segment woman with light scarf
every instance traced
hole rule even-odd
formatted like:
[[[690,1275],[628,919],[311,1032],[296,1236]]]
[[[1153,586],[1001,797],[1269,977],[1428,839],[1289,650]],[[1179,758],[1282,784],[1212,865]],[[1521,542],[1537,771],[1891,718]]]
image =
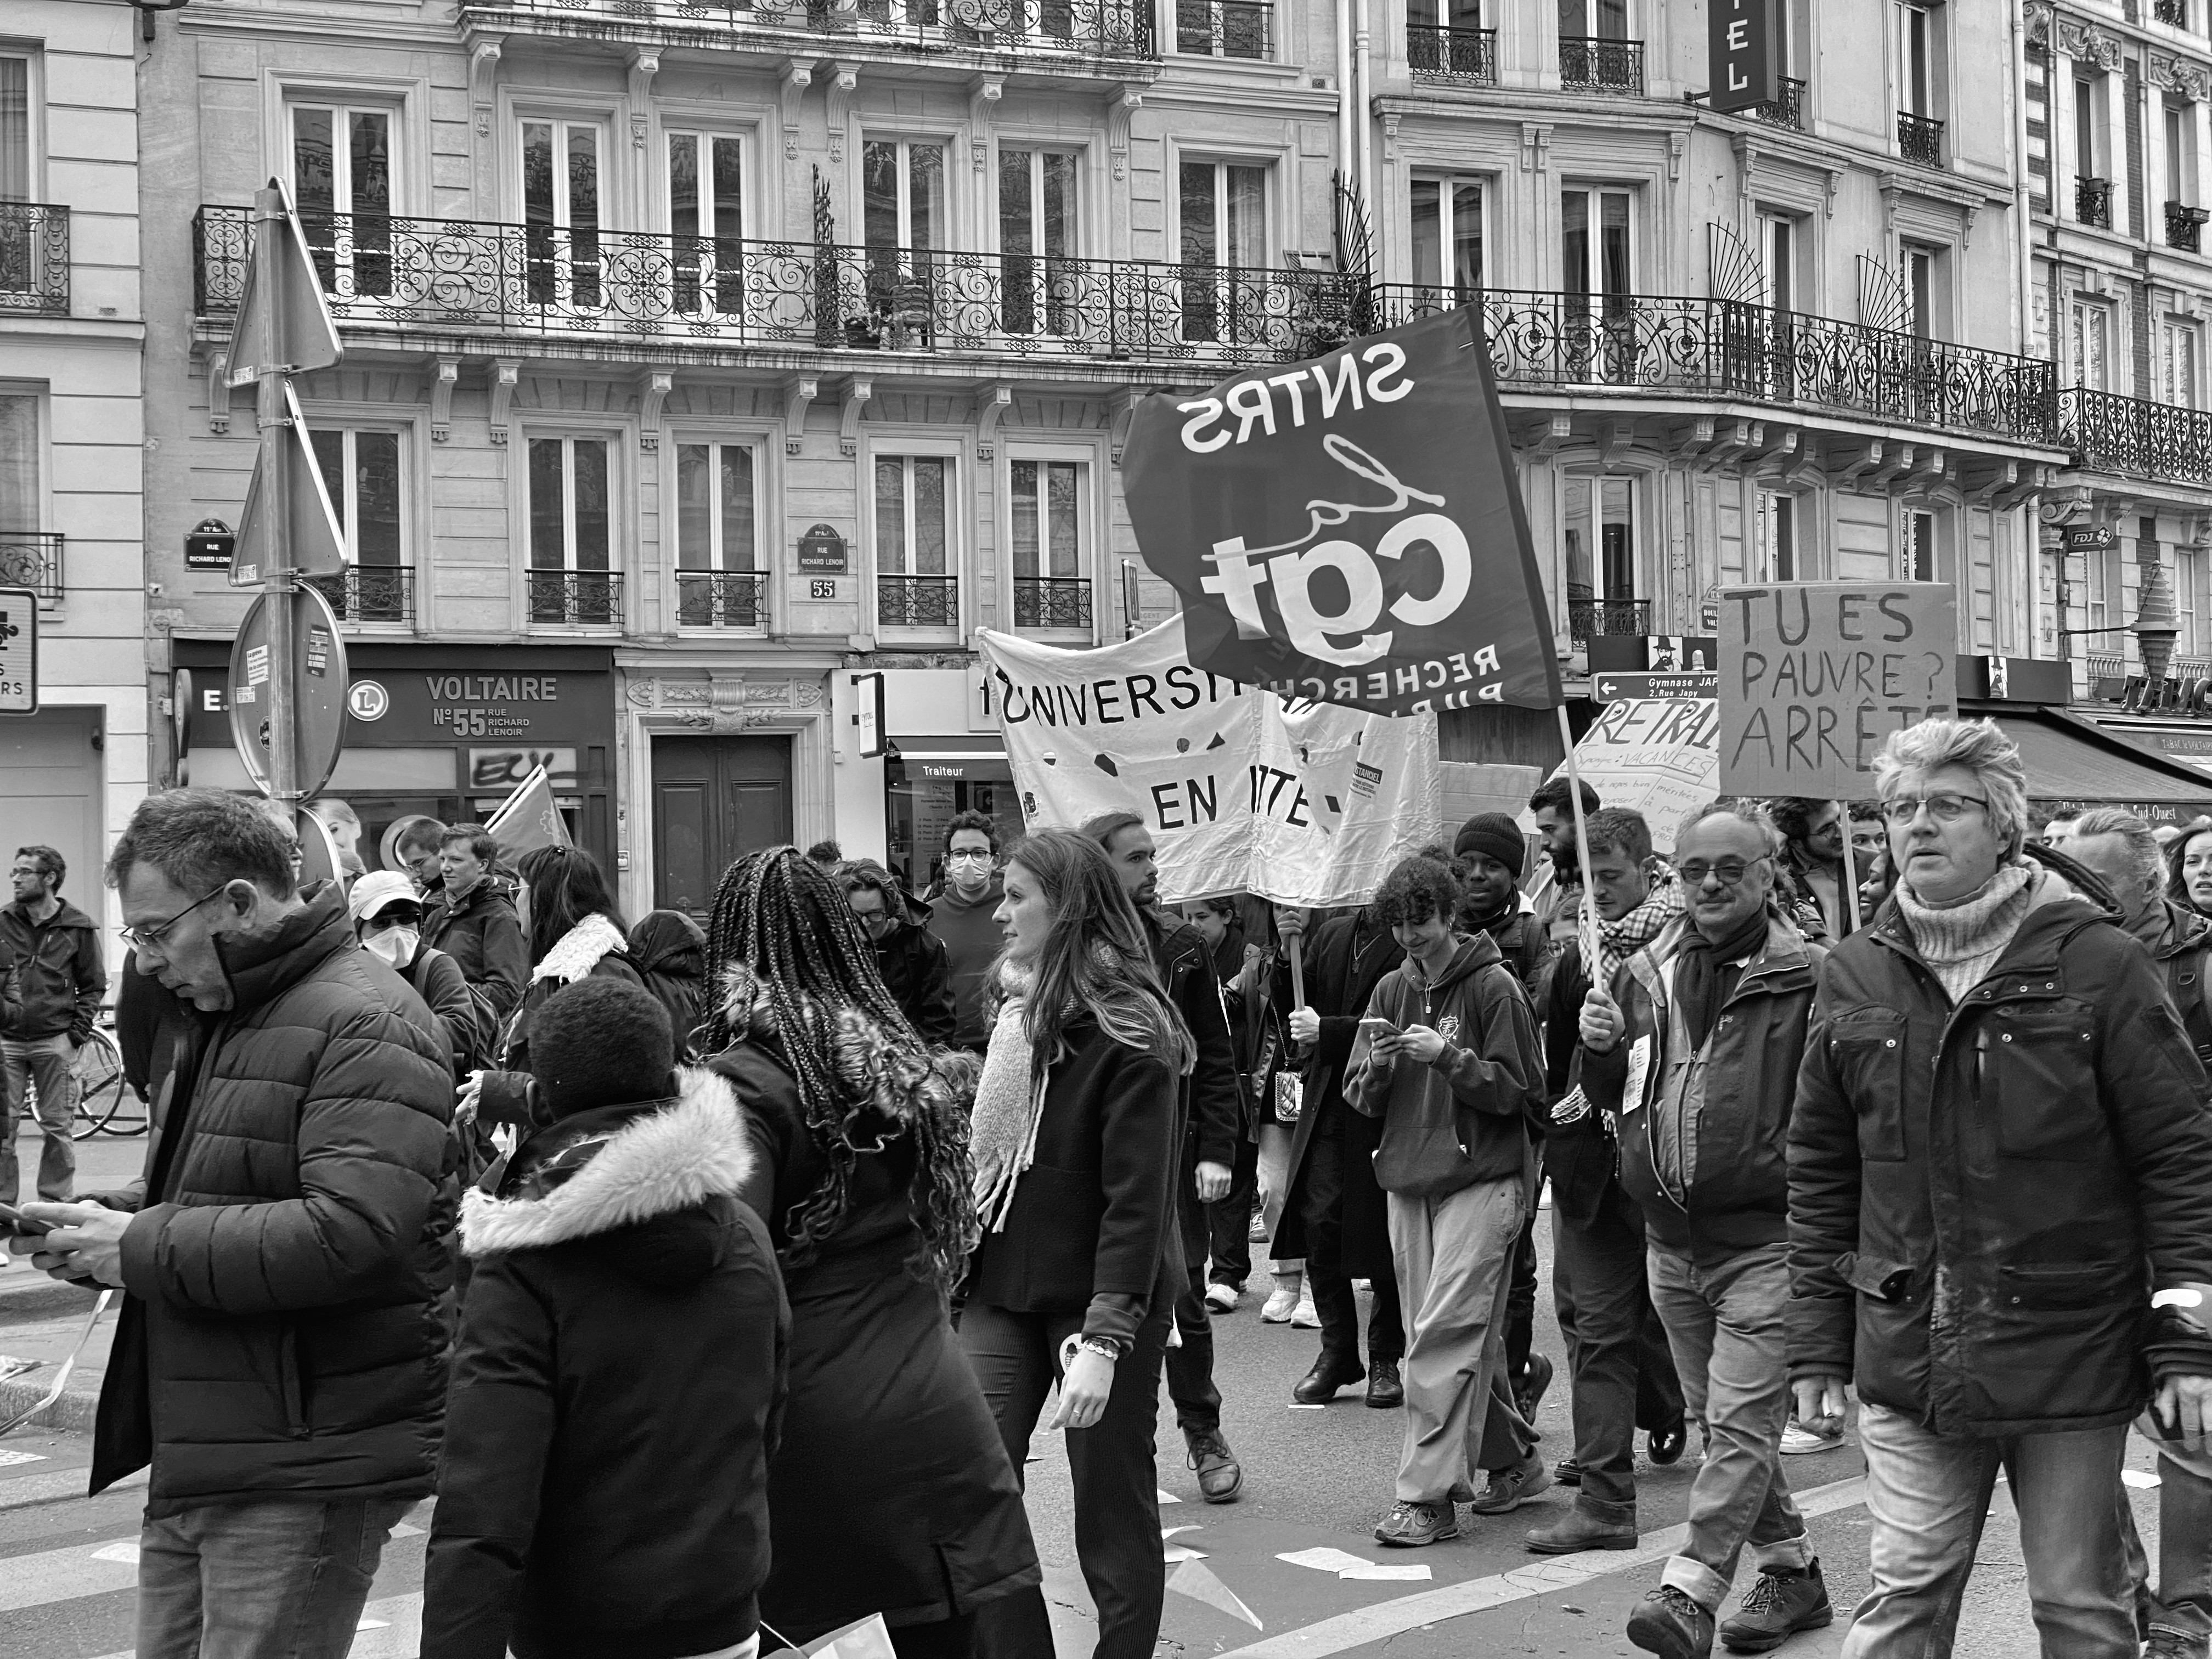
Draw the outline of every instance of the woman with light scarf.
[[[1061,1397],[1048,1430],[1067,1430],[1079,1559],[1099,1616],[1098,1659],[1152,1659],[1160,1620],[1165,1577],[1158,1532],[1154,1445],[1158,1392],[1176,1285],[1184,1276],[1171,1197],[1176,1167],[1178,1079],[1193,1063],[1193,1039],[1161,988],[1143,925],[1099,847],[1071,831],[1039,831],[1010,855],[997,919],[1007,940],[994,975],[1001,1000],[975,1097],[970,1134],[980,1240],[973,1254],[960,1334],[1016,1470],[1024,1469],[1030,1432],[1056,1380]],[[1054,1650],[1042,1593],[1029,1589],[986,1606],[978,1622],[978,1659],[1026,1659]]]

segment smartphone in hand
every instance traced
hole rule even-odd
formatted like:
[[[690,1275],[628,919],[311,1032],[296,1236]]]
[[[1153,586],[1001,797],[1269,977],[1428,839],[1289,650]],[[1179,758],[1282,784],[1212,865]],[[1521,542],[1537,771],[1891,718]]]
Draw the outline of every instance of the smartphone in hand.
[[[54,1224],[27,1216],[13,1205],[0,1202],[0,1228],[4,1228],[6,1233],[21,1237],[41,1237],[53,1230]]]

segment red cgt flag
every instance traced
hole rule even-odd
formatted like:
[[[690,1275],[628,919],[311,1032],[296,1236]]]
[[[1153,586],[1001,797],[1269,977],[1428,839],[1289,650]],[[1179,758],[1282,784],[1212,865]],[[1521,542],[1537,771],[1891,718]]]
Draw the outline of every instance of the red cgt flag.
[[[486,830],[495,836],[503,854],[510,860],[541,847],[574,845],[557,806],[547,772],[542,765],[534,769],[487,822]]]

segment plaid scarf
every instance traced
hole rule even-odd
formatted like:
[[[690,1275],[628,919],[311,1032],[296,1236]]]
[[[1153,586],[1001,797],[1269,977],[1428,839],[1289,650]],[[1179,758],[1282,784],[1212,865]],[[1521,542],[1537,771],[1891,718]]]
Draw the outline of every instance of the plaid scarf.
[[[1599,920],[1600,969],[1592,983],[1608,989],[1618,968],[1636,952],[1654,941],[1686,908],[1679,881],[1669,871],[1643,903],[1617,921]]]

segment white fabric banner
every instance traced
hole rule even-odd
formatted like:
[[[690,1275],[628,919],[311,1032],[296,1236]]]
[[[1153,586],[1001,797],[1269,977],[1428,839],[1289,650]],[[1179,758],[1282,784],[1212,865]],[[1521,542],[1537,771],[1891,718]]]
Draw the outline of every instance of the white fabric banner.
[[[1670,855],[1680,825],[1692,811],[1712,800],[1717,793],[1719,714],[1716,699],[1620,699],[1601,706],[1595,720],[1575,746],[1581,780],[1596,792],[1604,807],[1633,810],[1645,817],[1656,850]],[[1533,830],[1534,816],[1524,811],[1519,817],[1524,829]],[[1563,763],[1551,775],[1565,774]]]
[[[993,698],[1028,828],[1073,828],[1103,811],[1139,812],[1157,842],[1164,902],[1241,891],[1305,907],[1364,903],[1395,863],[1438,836],[1439,766],[1435,714],[1393,719],[1331,705],[1290,702],[1191,665],[1180,615],[1127,641],[1090,650],[1066,650],[984,629],[976,637],[990,672]]]

